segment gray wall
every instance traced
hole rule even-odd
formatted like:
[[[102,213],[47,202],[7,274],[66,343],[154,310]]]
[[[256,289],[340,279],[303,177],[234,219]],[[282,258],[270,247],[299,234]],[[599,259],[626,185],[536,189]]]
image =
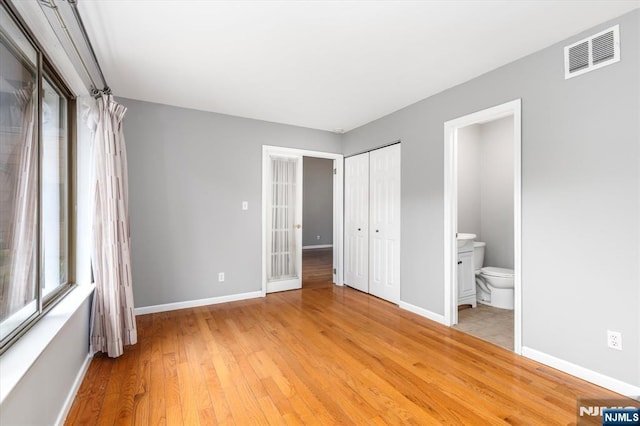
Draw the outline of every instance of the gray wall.
[[[332,244],[333,240],[333,160],[313,157],[303,157],[303,246],[326,245]]]
[[[479,125],[480,156],[480,181],[481,193],[480,210],[481,222],[480,235],[487,244],[485,252],[485,265],[512,269],[514,264],[514,183],[513,117],[507,117],[502,119]]]
[[[640,290],[640,155],[639,151],[640,81],[640,10],[635,11],[396,112],[345,134],[343,139],[345,156],[402,139],[402,231],[401,300],[439,314],[444,312],[443,262],[444,184],[443,122],[518,98],[522,98],[522,235],[523,345],[634,385],[640,385],[640,323],[639,312]],[[569,80],[563,80],[563,46],[619,23],[622,49],[620,62]],[[616,351],[606,347],[606,329],[622,331],[624,351]]]
[[[458,185],[457,210],[458,219],[457,228],[458,232],[463,233],[476,233],[478,241],[483,241],[481,232],[481,192],[480,179],[481,175],[479,129],[480,125],[472,125],[459,129],[458,134],[457,157],[457,187]]]
[[[506,117],[491,122],[464,127],[458,131],[458,232],[469,232],[477,235],[476,241],[484,241],[487,245],[485,251],[484,266],[496,266],[502,268],[513,268],[513,117]]]
[[[132,253],[132,266],[135,307],[141,307],[257,291],[261,291],[261,210],[262,144],[338,153],[341,151],[340,136],[332,133],[127,99],[119,99],[128,109],[124,122],[124,129],[128,152]],[[225,283],[217,282],[217,272],[225,272]],[[248,201],[249,210],[241,210],[242,201]]]
[[[457,151],[458,157],[457,177],[458,181],[458,232],[476,233],[478,241],[486,242],[484,265],[497,267],[512,268],[514,264],[513,177],[514,166],[513,155],[513,117],[507,117],[479,125],[467,126],[459,130]]]

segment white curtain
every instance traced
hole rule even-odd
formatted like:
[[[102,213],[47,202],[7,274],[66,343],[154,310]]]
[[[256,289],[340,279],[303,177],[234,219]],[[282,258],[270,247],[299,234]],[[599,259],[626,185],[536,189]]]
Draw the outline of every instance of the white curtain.
[[[298,160],[294,158],[271,157],[271,184],[269,218],[271,229],[268,235],[268,245],[270,260],[267,264],[267,280],[275,280],[296,277],[296,236],[294,227],[297,219],[295,214],[296,210],[296,177]]]
[[[137,337],[132,286],[128,197],[127,161],[122,121],[127,109],[114,101],[111,95],[100,97],[97,101],[97,107],[93,152],[94,171],[93,188],[94,194],[92,266],[96,288],[93,307],[91,341],[94,350],[108,353],[108,357],[117,357],[123,353],[123,346],[137,343]]]
[[[1,317],[5,318],[14,313],[35,298],[35,267],[37,231],[38,167],[38,142],[36,132],[36,112],[34,100],[36,96],[33,87],[28,87],[16,93],[22,113],[21,133],[19,143],[17,147],[18,165],[16,175],[15,191],[13,197],[13,217],[11,231],[9,236],[10,258],[10,272],[4,276],[7,282],[3,283],[0,310]]]

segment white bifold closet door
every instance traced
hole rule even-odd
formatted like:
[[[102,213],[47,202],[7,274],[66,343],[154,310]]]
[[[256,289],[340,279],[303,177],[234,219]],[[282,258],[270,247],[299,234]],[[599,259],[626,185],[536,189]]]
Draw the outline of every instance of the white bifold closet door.
[[[345,158],[345,220],[345,251],[344,268],[345,284],[364,292],[369,292],[368,274],[369,270],[368,247],[369,230],[368,226],[369,206],[369,153],[365,153],[356,156]]]
[[[378,297],[397,303],[400,299],[400,155],[400,143],[370,153],[370,179],[369,252],[370,265],[369,270],[369,292]]]
[[[398,304],[400,297],[400,144],[393,145],[345,159],[345,284]]]

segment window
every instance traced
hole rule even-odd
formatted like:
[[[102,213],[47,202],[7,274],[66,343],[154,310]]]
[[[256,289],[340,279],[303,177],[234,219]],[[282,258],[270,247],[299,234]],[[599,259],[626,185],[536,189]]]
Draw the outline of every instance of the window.
[[[70,289],[73,275],[70,241],[71,221],[70,210],[70,148],[74,101],[70,92],[49,64],[39,48],[20,27],[7,9],[0,7],[0,286],[0,351],[3,351],[37,320]]]

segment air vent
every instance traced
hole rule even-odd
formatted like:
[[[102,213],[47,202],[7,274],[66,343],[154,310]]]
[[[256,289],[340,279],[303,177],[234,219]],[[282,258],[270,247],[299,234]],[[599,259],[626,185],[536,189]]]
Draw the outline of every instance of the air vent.
[[[579,70],[583,69],[589,66],[589,42],[585,41],[568,49],[569,71],[570,73],[574,73]]]
[[[565,79],[571,78],[616,62],[620,61],[619,25],[615,26],[568,46],[564,48],[565,60]]]

